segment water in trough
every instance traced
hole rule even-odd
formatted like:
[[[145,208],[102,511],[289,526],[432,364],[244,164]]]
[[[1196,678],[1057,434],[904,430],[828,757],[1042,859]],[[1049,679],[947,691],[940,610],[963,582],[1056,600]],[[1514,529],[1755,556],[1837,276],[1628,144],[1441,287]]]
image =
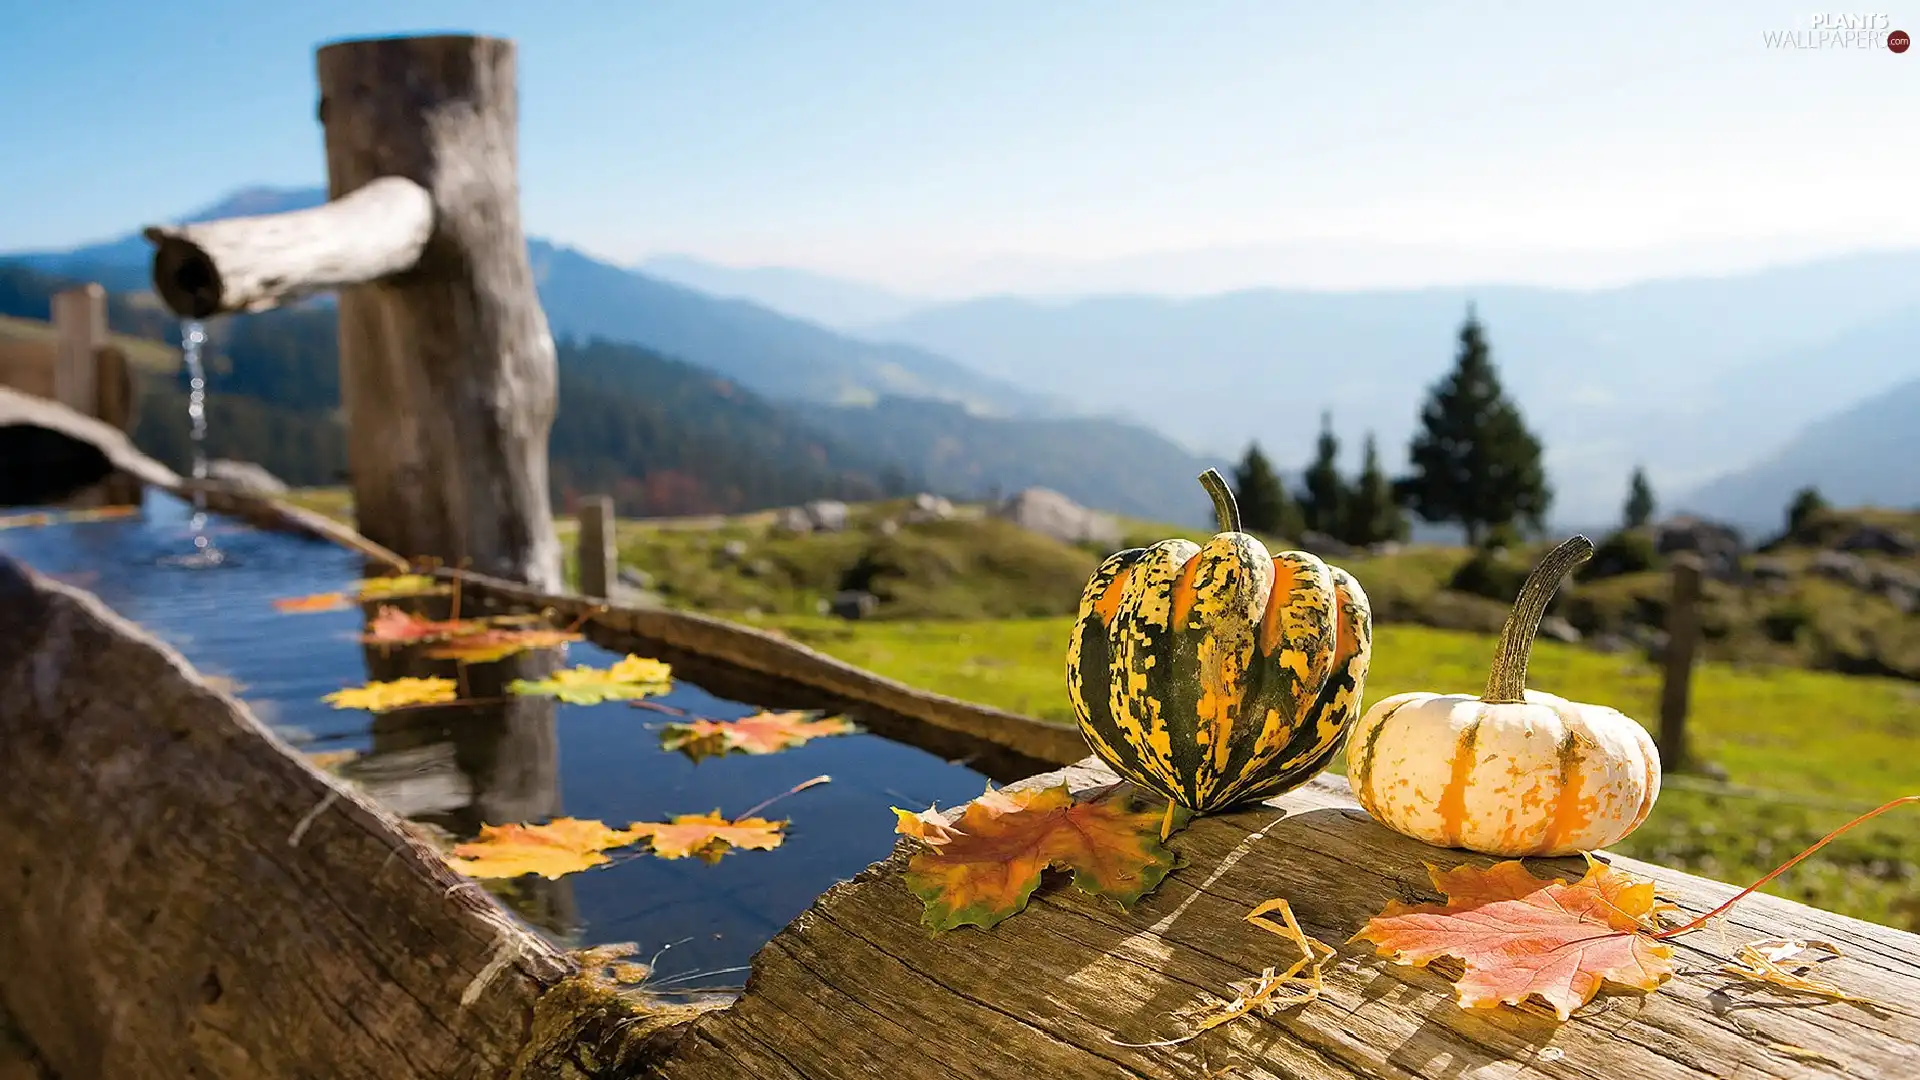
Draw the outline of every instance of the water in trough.
[[[822,738],[774,755],[711,758],[699,763],[659,747],[659,727],[674,718],[619,702],[583,707],[540,698],[374,714],[330,707],[323,694],[387,677],[378,648],[360,644],[367,617],[361,608],[291,615],[274,609],[276,598],[347,590],[362,573],[357,557],[331,546],[236,525],[164,495],[149,494],[141,516],[0,530],[0,553],[95,593],[110,607],[176,648],[203,673],[231,680],[257,716],[303,752],[359,751],[342,772],[398,813],[466,840],[487,824],[571,816],[624,825],[716,810],[731,817],[818,774],[832,779],[769,806],[764,816],[790,820],[787,841],[775,851],[733,851],[711,866],[696,859],[624,858],[553,882],[533,877],[487,883],[524,921],[564,946],[634,941],[645,959],[662,948],[656,979],[674,990],[737,986],[750,956],[826,888],[886,856],[894,844],[892,807],[948,806],[980,794],[986,777],[970,768],[870,733]],[[651,700],[701,716],[728,720],[758,711],[676,677],[671,693]],[[621,658],[582,641],[568,646],[562,663],[604,667]],[[197,555],[219,550],[217,565]]]

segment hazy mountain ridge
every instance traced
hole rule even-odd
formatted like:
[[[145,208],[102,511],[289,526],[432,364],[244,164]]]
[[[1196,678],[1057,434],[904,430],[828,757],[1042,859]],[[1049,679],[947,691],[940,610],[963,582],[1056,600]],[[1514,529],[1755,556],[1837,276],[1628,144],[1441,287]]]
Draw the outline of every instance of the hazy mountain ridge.
[[[1800,487],[1815,486],[1829,503],[1839,506],[1871,504],[1892,508],[1920,510],[1920,377],[1865,399],[1801,429],[1778,450],[1752,465],[1721,476],[1676,500],[1676,507],[1757,529],[1779,529],[1786,504]]]
[[[738,267],[715,263],[687,255],[670,254],[650,257],[632,268],[635,272],[662,279],[718,297],[747,300],[780,313],[842,331],[858,331],[861,327],[902,318],[931,303],[923,298],[907,296],[866,283],[800,269],[772,266]]]
[[[1253,290],[1196,298],[1113,296],[1061,301],[1000,297],[933,306],[866,332],[955,356],[993,377],[1022,373],[1030,388],[1146,422],[1196,451],[1227,455],[1256,437],[1282,465],[1299,465],[1309,455],[1320,409],[1331,409],[1352,469],[1364,432],[1375,430],[1390,468],[1399,468],[1424,395],[1451,363],[1454,336],[1469,301],[1478,305],[1503,379],[1546,446],[1556,521],[1610,520],[1616,514],[1632,464],[1644,462],[1658,489],[1683,490],[1773,452],[1800,426],[1843,404],[1885,388],[1916,368],[1910,344],[1920,305],[1920,251],[1869,254],[1738,276],[1653,282],[1589,293],[1503,286],[1372,292]]]

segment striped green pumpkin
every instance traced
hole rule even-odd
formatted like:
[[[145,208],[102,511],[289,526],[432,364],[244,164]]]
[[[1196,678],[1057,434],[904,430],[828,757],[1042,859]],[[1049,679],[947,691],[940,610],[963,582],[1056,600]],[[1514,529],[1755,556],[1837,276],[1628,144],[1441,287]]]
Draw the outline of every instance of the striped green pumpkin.
[[[1239,530],[1238,509],[1217,470],[1201,476],[1215,502],[1222,530],[1203,546],[1178,538],[1120,552],[1105,559],[1086,586],[1068,650],[1067,683],[1079,725],[1094,752],[1121,776],[1200,813],[1269,797],[1301,785],[1322,770],[1337,752],[1360,709],[1370,653],[1371,617],[1367,597],[1353,576],[1304,551],[1269,553],[1258,539]]]

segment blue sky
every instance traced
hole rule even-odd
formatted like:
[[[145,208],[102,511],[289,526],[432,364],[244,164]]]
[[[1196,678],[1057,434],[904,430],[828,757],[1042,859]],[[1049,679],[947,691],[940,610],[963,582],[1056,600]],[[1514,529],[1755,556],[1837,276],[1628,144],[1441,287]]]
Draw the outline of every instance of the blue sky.
[[[242,184],[323,182],[311,50],[337,38],[449,30],[508,35],[520,43],[523,195],[528,229],[622,262],[678,251],[728,263],[798,265],[936,293],[1068,278],[1155,279],[1165,288],[1323,276],[1326,284],[1411,283],[1466,273],[1543,281],[1710,269],[1870,247],[1920,245],[1919,50],[1767,48],[1765,31],[1806,27],[1810,11],[1769,1],[1568,5],[1225,2],[741,2],[677,0],[250,3],[132,0],[10,1],[0,45],[0,250],[66,246],[186,212]]]

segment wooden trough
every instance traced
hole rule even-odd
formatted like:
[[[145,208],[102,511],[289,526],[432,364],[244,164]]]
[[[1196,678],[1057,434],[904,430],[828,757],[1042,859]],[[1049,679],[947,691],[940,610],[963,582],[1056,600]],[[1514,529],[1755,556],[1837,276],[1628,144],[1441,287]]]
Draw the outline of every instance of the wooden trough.
[[[1748,899],[1720,927],[1676,939],[1682,973],[1654,994],[1606,994],[1562,1025],[1546,1009],[1461,1010],[1440,973],[1388,964],[1347,939],[1390,899],[1434,899],[1425,866],[1491,861],[1423,846],[1374,825],[1334,776],[1250,810],[1200,819],[1171,839],[1185,864],[1129,914],[1051,881],[1024,912],[992,930],[930,934],[902,878],[908,847],[827,893],[757,953],[743,995],[725,1008],[671,1006],[620,991],[520,927],[492,898],[451,872],[390,813],[316,770],[168,648],[82,592],[4,564],[0,585],[0,881],[0,999],[51,1075],[63,1078],[495,1077],[824,1078],[1205,1077],[1907,1077],[1920,1056],[1920,937],[1761,895]],[[601,644],[671,654],[781,704],[802,696],[996,759],[995,773],[1081,752],[1058,728],[904,688],[756,631],[686,614],[623,610],[461,574],[463,593],[493,611],[593,612],[588,631]],[[1292,957],[1288,944],[1242,921],[1269,897],[1288,897],[1309,934],[1340,949],[1322,1000],[1273,1016],[1246,1016],[1178,1047],[1128,1048],[1185,1033],[1174,1014]],[[1874,1007],[1771,994],[1717,971],[1740,943],[1775,935],[1829,940],[1847,953],[1826,975]],[[1694,914],[1732,895],[1732,887],[1616,857]],[[1089,759],[1021,782],[1089,789],[1115,779]],[[1579,872],[1567,859],[1534,867]]]

